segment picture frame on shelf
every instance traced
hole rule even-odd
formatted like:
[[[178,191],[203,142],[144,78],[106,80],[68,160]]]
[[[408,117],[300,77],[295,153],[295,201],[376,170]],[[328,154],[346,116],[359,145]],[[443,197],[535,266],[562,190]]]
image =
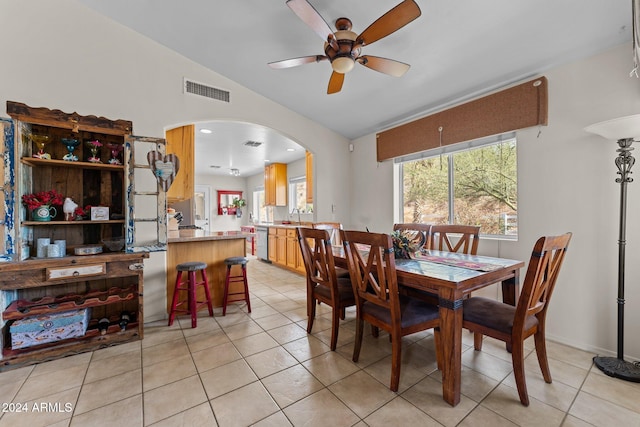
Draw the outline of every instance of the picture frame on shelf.
[[[102,221],[109,220],[109,207],[99,206],[95,206],[97,207],[91,207],[91,218],[90,216],[91,221]]]

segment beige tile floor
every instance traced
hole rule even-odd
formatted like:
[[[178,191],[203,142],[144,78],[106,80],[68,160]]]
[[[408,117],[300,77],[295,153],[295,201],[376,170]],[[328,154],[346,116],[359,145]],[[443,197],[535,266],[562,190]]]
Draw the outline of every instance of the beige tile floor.
[[[333,353],[328,348],[330,320],[328,308],[320,305],[312,336],[306,334],[305,283],[303,277],[252,259],[249,265],[253,312],[247,316],[245,304],[232,304],[224,318],[218,308],[213,319],[202,312],[196,329],[191,329],[189,318],[183,317],[170,328],[164,321],[145,324],[145,339],[136,342],[0,373],[0,426],[250,426],[457,426],[608,426],[640,426],[640,385],[605,377],[592,363],[593,354],[549,342],[549,356],[554,383],[545,385],[530,347],[526,361],[530,407],[519,404],[509,356],[501,343],[487,339],[481,353],[473,351],[471,334],[464,332],[462,394],[461,402],[453,409],[441,399],[441,378],[436,368],[432,334],[426,333],[405,337],[400,388],[397,394],[388,389],[390,370],[390,345],[387,337],[366,338],[358,364],[351,361],[354,332],[354,311],[350,309],[340,329],[338,349]]]

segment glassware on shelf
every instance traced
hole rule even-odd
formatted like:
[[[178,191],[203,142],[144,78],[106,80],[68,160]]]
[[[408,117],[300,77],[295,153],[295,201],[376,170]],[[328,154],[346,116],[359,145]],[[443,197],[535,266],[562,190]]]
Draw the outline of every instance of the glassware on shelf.
[[[73,153],[75,149],[79,144],[79,142],[77,139],[67,138],[62,138],[61,141],[63,145],[67,148],[68,153],[63,156],[63,160],[68,161],[78,161],[78,157],[75,155]]]
[[[90,149],[91,155],[88,159],[89,162],[94,163],[102,163],[98,153],[99,150],[102,145],[98,140],[92,140],[90,141],[86,141],[86,146]]]
[[[44,151],[45,146],[50,142],[48,135],[31,135],[31,140],[35,143],[38,148],[38,152],[32,155],[34,158],[45,159],[51,159],[51,155]]]
[[[111,154],[111,157],[108,162],[109,164],[118,165],[122,165],[122,163],[119,158],[120,153],[122,152],[124,148],[122,144],[112,143],[111,142],[106,144],[109,149]]]

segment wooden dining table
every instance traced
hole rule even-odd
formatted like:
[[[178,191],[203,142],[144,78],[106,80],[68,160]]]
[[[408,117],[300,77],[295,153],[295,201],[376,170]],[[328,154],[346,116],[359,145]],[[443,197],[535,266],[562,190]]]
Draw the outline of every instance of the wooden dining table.
[[[453,407],[460,402],[462,355],[463,298],[471,292],[496,283],[501,283],[503,301],[512,305],[516,304],[519,293],[520,270],[524,265],[524,261],[440,251],[428,250],[411,259],[395,259],[396,269],[399,285],[431,292],[438,295],[440,320],[442,363],[442,375],[443,399]],[[334,263],[339,267],[347,268],[343,247],[333,246]]]

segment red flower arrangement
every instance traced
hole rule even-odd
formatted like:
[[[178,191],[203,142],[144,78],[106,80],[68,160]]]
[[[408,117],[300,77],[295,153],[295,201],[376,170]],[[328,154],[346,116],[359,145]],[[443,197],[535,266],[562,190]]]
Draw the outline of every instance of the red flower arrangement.
[[[49,190],[36,193],[28,194],[24,194],[22,197],[22,201],[29,211],[36,209],[41,206],[46,205],[56,205],[61,206],[64,200],[64,196],[54,190]]]
[[[76,219],[80,220],[85,219],[90,217],[91,209],[91,205],[88,205],[83,208],[81,207],[77,207],[74,212],[75,216],[76,214]]]

